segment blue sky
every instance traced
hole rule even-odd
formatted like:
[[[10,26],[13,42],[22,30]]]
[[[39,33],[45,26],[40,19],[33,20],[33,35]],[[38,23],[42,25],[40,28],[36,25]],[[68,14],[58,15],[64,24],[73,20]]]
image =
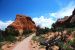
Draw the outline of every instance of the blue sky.
[[[21,14],[29,16],[33,19],[36,24],[36,25],[40,25],[42,27],[51,27],[51,24],[55,22],[58,18],[62,18],[67,15],[69,15],[67,16],[71,15],[71,13],[75,7],[75,3],[74,5],[75,1],[75,0],[0,0],[0,28],[3,29],[13,22],[16,16],[16,14]]]

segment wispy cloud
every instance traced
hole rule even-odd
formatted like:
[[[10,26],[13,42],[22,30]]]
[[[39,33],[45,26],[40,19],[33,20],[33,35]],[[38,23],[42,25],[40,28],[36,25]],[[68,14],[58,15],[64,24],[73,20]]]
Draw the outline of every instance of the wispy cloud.
[[[71,2],[66,6],[57,11],[57,12],[50,13],[49,12],[50,16],[57,18],[55,19],[62,18],[65,16],[70,16],[71,15],[73,10],[74,10],[75,6],[75,3],[73,1]]]
[[[41,17],[37,17],[33,18],[34,23],[35,21],[36,26],[40,25],[41,29],[42,28],[46,27],[51,28],[52,23],[56,22],[55,21],[51,19],[53,18],[47,18],[43,16],[39,16]]]
[[[7,26],[13,22],[14,21],[8,20],[10,21],[6,21],[4,22],[0,20],[0,29],[4,30]]]

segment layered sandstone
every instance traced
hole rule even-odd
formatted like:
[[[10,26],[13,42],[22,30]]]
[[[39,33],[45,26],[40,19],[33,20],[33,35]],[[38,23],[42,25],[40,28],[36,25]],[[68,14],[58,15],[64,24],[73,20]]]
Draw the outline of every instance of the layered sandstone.
[[[15,30],[18,30],[19,32],[23,32],[23,30],[27,30],[36,31],[36,26],[34,22],[35,21],[31,21],[33,20],[28,16],[21,15],[17,14],[16,17],[15,21],[6,28],[9,28],[11,26],[15,28]]]

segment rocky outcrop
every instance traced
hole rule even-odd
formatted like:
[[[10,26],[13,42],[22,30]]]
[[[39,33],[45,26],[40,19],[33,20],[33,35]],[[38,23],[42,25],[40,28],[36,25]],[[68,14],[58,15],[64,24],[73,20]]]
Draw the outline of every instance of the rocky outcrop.
[[[17,14],[16,17],[15,21],[6,28],[10,28],[10,26],[14,27],[15,29],[16,30],[17,30],[21,33],[23,33],[23,30],[27,30],[36,31],[36,26],[34,22],[35,21],[31,21],[33,20],[28,16],[21,15]]]
[[[59,27],[63,26],[67,27],[72,24],[74,25],[75,21],[75,9],[74,9],[71,16],[65,16],[64,18],[58,19],[54,25],[56,25],[53,27]]]

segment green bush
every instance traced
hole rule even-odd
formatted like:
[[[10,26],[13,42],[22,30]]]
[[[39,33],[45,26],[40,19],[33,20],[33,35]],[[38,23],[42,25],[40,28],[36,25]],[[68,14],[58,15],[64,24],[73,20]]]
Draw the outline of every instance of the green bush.
[[[19,34],[19,31],[18,30],[14,30],[16,29],[12,26],[8,26],[5,30],[6,35],[5,38],[6,41],[12,42],[16,41],[16,36],[20,35]]]
[[[8,36],[9,35],[18,36],[19,32],[18,30],[14,30],[16,29],[12,26],[7,26],[9,27],[5,29],[5,34],[6,32]]]
[[[68,40],[65,44],[64,41],[58,42],[58,46],[62,49],[67,50],[71,50],[73,49],[69,47],[75,43],[71,40],[69,40],[69,42]]]
[[[45,27],[46,28],[38,28],[36,34],[38,36],[41,34],[45,34],[49,32],[50,31],[52,31],[50,29]]]
[[[3,36],[4,32],[5,31],[0,30],[0,42],[3,42],[5,39],[4,34]]]
[[[67,28],[67,34],[69,34],[70,35],[74,30],[75,32],[75,28]]]
[[[15,42],[17,40],[15,36],[11,35],[9,35],[6,37],[6,41],[13,42]]]
[[[41,35],[37,36],[33,36],[32,39],[33,40],[39,42],[45,41],[45,37]]]
[[[72,48],[70,48],[67,44],[63,44],[63,49],[66,50],[72,50]]]
[[[23,36],[24,34],[26,38],[27,37],[32,34],[32,31],[30,30],[24,30],[23,32]]]
[[[25,30],[24,29],[23,34],[28,34],[33,32],[30,30]]]
[[[39,42],[45,41],[45,37],[44,37],[40,35],[38,39],[38,43]]]
[[[4,37],[0,35],[0,42],[2,42],[6,39]]]
[[[37,36],[33,36],[32,39],[33,41],[37,41],[38,39],[38,37]]]

